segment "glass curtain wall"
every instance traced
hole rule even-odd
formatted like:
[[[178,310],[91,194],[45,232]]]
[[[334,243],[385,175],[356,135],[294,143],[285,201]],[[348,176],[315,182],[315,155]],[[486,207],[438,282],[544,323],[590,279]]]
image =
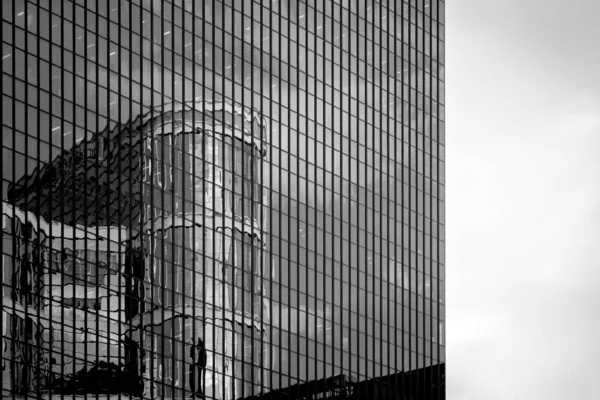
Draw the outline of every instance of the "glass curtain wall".
[[[2,0],[2,297],[2,398],[141,398],[148,399],[335,398],[391,397],[445,399],[445,227],[444,0],[171,0]]]

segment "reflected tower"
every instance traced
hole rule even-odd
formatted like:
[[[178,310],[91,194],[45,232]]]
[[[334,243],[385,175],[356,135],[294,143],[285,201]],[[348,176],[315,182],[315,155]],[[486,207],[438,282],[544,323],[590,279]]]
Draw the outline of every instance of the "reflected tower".
[[[267,193],[262,180],[263,161],[267,155],[266,124],[260,114],[230,101],[215,100],[169,105],[113,129],[103,131],[10,186],[11,203],[3,203],[5,262],[12,262],[13,275],[4,279],[10,291],[3,302],[3,314],[15,337],[27,344],[8,350],[16,360],[7,371],[11,391],[24,394],[42,390],[57,394],[143,394],[144,398],[189,398],[206,396],[217,399],[230,399],[256,394],[269,385],[265,371],[269,366],[269,300],[263,280],[268,278],[268,261],[264,258]],[[86,157],[100,159],[93,169],[86,168]],[[99,213],[85,213],[91,208],[104,211]],[[7,316],[11,308],[15,317]]]
[[[141,345],[141,372],[145,378],[147,395],[170,398],[185,397],[191,392],[217,398],[229,399],[260,392],[267,383],[263,368],[267,367],[269,358],[265,325],[269,323],[267,295],[263,283],[263,264],[268,265],[263,256],[267,193],[262,183],[262,162],[267,153],[266,124],[258,113],[229,101],[197,101],[178,106],[168,106],[141,125],[143,148],[142,172],[143,194],[142,227],[139,240],[143,262],[142,276],[143,302],[139,308],[142,312],[133,320],[132,339]],[[206,367],[197,366],[203,350],[206,354]]]

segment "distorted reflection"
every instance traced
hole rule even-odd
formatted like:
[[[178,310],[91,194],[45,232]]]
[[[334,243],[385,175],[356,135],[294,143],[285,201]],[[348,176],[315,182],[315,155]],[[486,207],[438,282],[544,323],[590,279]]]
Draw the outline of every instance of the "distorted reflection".
[[[62,394],[124,394],[178,398],[191,396],[229,399],[258,392],[268,383],[264,370],[269,364],[268,340],[269,307],[262,264],[269,263],[263,254],[266,194],[259,171],[267,149],[265,122],[259,114],[232,102],[212,100],[169,106],[109,131],[103,131],[11,185],[8,202],[3,202],[3,326],[5,337],[12,337],[11,346],[4,342],[5,360],[14,360],[3,372],[3,381],[22,395],[39,389]],[[93,168],[86,168],[89,159],[102,160]]]
[[[2,397],[72,398],[250,398],[428,398],[443,399],[445,313],[444,302],[444,106],[443,25],[434,19],[443,12],[444,2],[372,1],[159,1],[59,2],[3,1],[2,256]]]

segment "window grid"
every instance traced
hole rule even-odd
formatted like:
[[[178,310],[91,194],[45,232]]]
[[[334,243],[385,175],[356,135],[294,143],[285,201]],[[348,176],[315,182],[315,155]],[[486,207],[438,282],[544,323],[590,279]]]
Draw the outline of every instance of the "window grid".
[[[3,2],[3,234],[2,238],[3,276],[3,341],[3,398],[48,391],[66,396],[78,389],[90,394],[111,391],[150,398],[188,396],[199,390],[211,398],[243,398],[276,390],[309,390],[305,383],[342,374],[354,383],[340,385],[340,390],[367,391],[369,382],[386,382],[418,397],[443,398],[445,349],[444,12],[444,1],[241,2],[211,0],[204,2]],[[115,388],[94,376],[102,370],[124,384]]]

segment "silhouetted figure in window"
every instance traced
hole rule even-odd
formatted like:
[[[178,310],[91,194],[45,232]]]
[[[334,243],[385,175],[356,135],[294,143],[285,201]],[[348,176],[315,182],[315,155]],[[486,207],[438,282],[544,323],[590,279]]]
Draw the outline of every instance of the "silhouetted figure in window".
[[[191,346],[191,352],[192,364],[190,367],[189,380],[193,398],[204,399],[205,397],[203,391],[204,376],[207,360],[206,352],[204,343],[202,339],[198,337],[198,344]]]

